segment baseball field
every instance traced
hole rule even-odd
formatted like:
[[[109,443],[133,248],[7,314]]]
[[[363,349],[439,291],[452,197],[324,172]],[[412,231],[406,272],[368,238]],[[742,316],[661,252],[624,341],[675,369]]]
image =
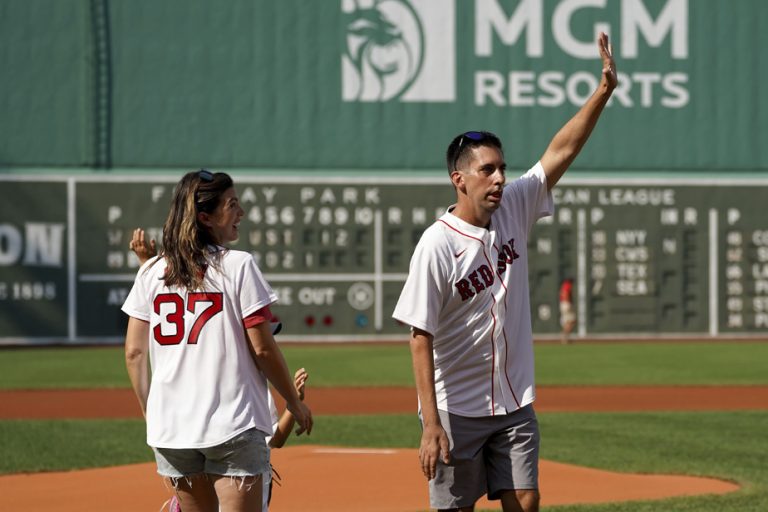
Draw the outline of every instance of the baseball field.
[[[550,343],[536,343],[537,408],[542,434],[542,508],[559,512],[608,511],[631,512],[666,511],[727,512],[768,511],[768,344],[756,341],[684,342]],[[65,348],[10,349],[0,350],[0,511],[157,510],[168,492],[155,475],[152,454],[144,443],[144,424],[129,386],[121,348]],[[365,345],[283,346],[290,368],[304,367],[310,372],[307,399],[316,417],[312,436],[292,437],[286,447],[272,454],[283,481],[269,510],[427,510],[426,485],[418,470],[415,452],[420,437],[407,344],[371,344]],[[488,503],[479,508],[495,509]]]

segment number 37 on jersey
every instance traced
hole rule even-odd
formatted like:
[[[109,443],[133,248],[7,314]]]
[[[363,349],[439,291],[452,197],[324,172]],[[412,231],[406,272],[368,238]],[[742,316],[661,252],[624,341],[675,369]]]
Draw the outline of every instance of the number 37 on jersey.
[[[185,320],[192,322],[188,337],[187,344],[193,345],[197,343],[201,332],[208,321],[223,310],[223,293],[191,292],[185,297],[177,293],[168,293],[158,294],[153,301],[154,313],[160,317],[160,321],[152,330],[154,339],[161,345],[178,345],[183,341],[187,330]],[[185,315],[188,311],[192,315]]]

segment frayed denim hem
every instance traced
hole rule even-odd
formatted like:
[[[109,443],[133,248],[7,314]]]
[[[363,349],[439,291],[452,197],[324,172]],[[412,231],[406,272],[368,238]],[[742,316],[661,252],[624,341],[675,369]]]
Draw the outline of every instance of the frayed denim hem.
[[[236,485],[239,491],[245,489],[248,493],[256,483],[255,479],[259,479],[257,484],[261,485],[261,479],[265,478],[270,472],[268,469],[267,471],[259,473],[255,475],[248,474],[240,475],[215,475],[228,478],[231,485]],[[191,489],[193,486],[193,479],[203,477],[207,480],[210,480],[211,474],[205,473],[198,473],[196,474],[176,477],[164,475],[162,475],[171,485],[175,491],[178,491],[179,482],[183,480]],[[248,482],[249,479],[254,479],[253,481]]]

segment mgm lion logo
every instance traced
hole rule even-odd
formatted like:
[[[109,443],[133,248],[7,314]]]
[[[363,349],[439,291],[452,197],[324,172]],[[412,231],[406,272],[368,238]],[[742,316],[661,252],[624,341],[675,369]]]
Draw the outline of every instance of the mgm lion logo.
[[[342,96],[345,101],[363,102],[408,101],[453,101],[454,76],[446,77],[446,59],[448,71],[453,75],[453,2],[442,0],[342,0],[344,28],[342,58]],[[445,95],[446,78],[450,85],[449,98]],[[432,52],[427,51],[431,45]]]
[[[345,99],[361,101],[385,101],[399,97],[411,86],[421,70],[423,62],[424,32],[418,16],[409,3],[403,0],[377,0],[368,7],[362,7],[356,2],[357,9],[344,14],[347,29],[346,40],[345,65],[351,65],[354,71],[349,78],[356,76],[357,80],[348,80],[345,84]]]

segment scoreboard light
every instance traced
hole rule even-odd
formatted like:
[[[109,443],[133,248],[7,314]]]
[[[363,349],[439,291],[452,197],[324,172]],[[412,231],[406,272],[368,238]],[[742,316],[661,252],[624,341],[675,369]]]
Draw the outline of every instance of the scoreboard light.
[[[304,318],[304,323],[309,327],[313,327],[316,321],[314,316],[310,315],[309,315]]]
[[[367,327],[369,323],[369,319],[368,319],[367,315],[361,313],[356,316],[355,321],[356,326],[362,328]]]

